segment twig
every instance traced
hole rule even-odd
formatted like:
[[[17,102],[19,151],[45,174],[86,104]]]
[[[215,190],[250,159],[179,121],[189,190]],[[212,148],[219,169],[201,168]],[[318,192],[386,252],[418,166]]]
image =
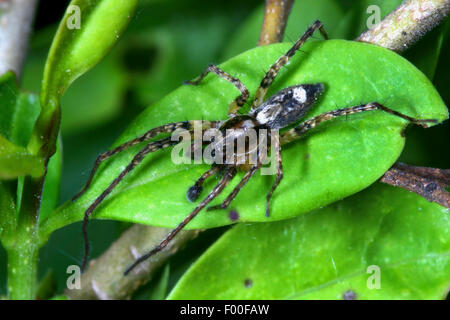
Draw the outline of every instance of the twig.
[[[450,193],[444,189],[450,186],[450,170],[420,167],[409,166],[405,164],[398,163],[385,173],[381,180],[381,182],[406,189],[420,195],[428,200],[439,204],[447,208],[450,208]]]
[[[28,39],[31,29],[35,11],[37,4],[37,0],[0,0],[0,75],[8,71],[14,71],[18,78],[20,78],[21,69],[27,51]]]
[[[119,239],[114,242],[108,250],[95,260],[91,260],[88,270],[81,276],[81,289],[66,290],[65,294],[71,299],[96,299],[101,300],[126,299],[130,298],[131,294],[140,286],[151,280],[158,268],[165,263],[168,258],[172,255],[189,240],[198,234],[199,231],[183,231],[162,251],[157,254],[149,260],[143,263],[126,276],[123,275],[124,271],[140,256],[150,250],[155,246],[166,236],[169,231],[168,229],[138,225],[134,225],[123,234]]]
[[[360,35],[356,40],[364,42],[374,43],[394,51],[400,52],[405,50],[411,45],[415,43],[429,31],[436,26],[447,16],[450,11],[450,0],[405,0],[399,7],[384,18],[384,19],[369,30]]]
[[[266,0],[264,18],[261,31],[260,36],[258,43],[259,46],[263,46],[268,44],[280,42],[283,40],[284,31],[286,26],[287,19],[290,12],[293,4],[293,0]]]
[[[450,186],[450,169],[441,169],[424,167],[412,166],[402,163],[397,163],[395,166],[396,168],[404,171],[408,171],[413,174],[434,180],[437,183],[443,188],[446,188]]]

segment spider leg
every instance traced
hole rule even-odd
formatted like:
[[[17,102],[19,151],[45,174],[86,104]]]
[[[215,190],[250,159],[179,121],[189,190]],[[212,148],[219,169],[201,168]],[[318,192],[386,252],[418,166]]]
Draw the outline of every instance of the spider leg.
[[[82,195],[88,189],[99,166],[103,161],[131,147],[141,143],[147,141],[156,136],[162,133],[171,133],[179,129],[191,130],[194,126],[195,121],[182,121],[184,122],[179,122],[167,124],[162,126],[151,129],[144,134],[132,140],[128,141],[109,151],[103,153],[98,156],[91,171],[90,175],[87,182],[80,192],[75,195],[72,199],[73,202]],[[210,128],[214,126],[216,122],[214,121],[211,122],[203,120],[202,123],[202,130]]]
[[[438,121],[435,119],[416,119],[391,109],[384,106],[376,102],[372,102],[372,103],[360,105],[359,106],[344,108],[323,113],[306,121],[303,122],[298,126],[283,133],[280,138],[281,140],[281,144],[285,144],[297,139],[301,137],[302,135],[322,122],[341,116],[345,116],[356,113],[375,110],[380,110],[394,115],[400,117],[413,123],[424,127],[428,127],[427,123],[435,123]]]
[[[243,187],[257,171],[259,169],[260,165],[255,165],[248,171],[246,173],[239,183],[227,197],[223,202],[222,204],[210,207],[206,210],[209,211],[220,209],[226,209],[232,201],[237,195]]]
[[[266,210],[265,214],[267,218],[270,214],[270,200],[274,192],[283,178],[283,173],[282,160],[281,149],[280,140],[276,145],[277,168],[276,179],[271,189],[267,195],[266,198]]]
[[[228,111],[229,116],[236,116],[239,110],[247,101],[249,97],[249,91],[242,82],[238,79],[233,77],[229,74],[216,66],[211,64],[207,68],[200,76],[196,81],[185,81],[184,84],[198,85],[201,81],[207,74],[211,72],[228,81],[232,83],[242,94],[236,98],[229,106]]]
[[[262,80],[258,89],[257,89],[252,107],[253,110],[262,104],[268,89],[276,77],[279,71],[283,66],[287,64],[290,59],[297,51],[306,41],[307,39],[311,37],[316,30],[319,30],[325,39],[329,39],[325,31],[322,23],[317,19],[305,32],[290,49],[273,64],[267,72]]]
[[[140,164],[147,154],[173,145],[178,143],[178,141],[171,141],[170,137],[163,139],[158,141],[152,142],[147,145],[140,151],[136,154],[132,160],[127,166],[113,181],[94,201],[87,209],[85,212],[83,222],[83,234],[85,245],[85,253],[81,269],[84,270],[86,264],[90,249],[87,232],[87,227],[89,218],[92,213],[95,209],[114,188],[120,181],[138,165]]]
[[[186,194],[187,199],[191,202],[197,200],[202,190],[202,186],[206,179],[218,173],[222,168],[223,167],[219,166],[214,165],[214,166],[201,175],[199,179],[197,180],[193,186],[189,188]]]
[[[229,167],[222,178],[219,182],[205,199],[183,220],[175,229],[171,230],[168,234],[156,247],[146,254],[137,259],[123,274],[126,275],[139,264],[165,248],[170,241],[193,219],[194,219],[197,214],[209,203],[220,194],[236,174],[236,169],[233,167]]]

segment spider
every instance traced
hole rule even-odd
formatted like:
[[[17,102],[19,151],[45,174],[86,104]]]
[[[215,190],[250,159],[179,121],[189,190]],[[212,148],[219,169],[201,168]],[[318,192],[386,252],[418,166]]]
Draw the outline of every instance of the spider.
[[[279,58],[269,69],[263,78],[257,90],[250,111],[246,114],[238,114],[239,109],[249,100],[249,92],[241,81],[214,65],[209,65],[196,81],[185,81],[186,84],[198,85],[207,74],[213,73],[232,83],[242,93],[229,104],[228,112],[229,118],[222,121],[197,121],[201,126],[203,132],[214,128],[224,132],[228,129],[258,129],[279,130],[298,122],[315,103],[324,90],[324,85],[320,83],[295,85],[281,90],[265,101],[267,91],[275,79],[279,71],[311,36],[318,30],[324,38],[328,39],[322,23],[317,19],[284,55]],[[126,275],[139,264],[163,249],[192,219],[214,199],[218,196],[234,177],[239,169],[246,172],[241,180],[221,204],[207,209],[223,209],[227,208],[240,191],[262,166],[261,160],[252,165],[232,163],[223,164],[213,163],[210,169],[203,173],[194,184],[188,189],[186,194],[189,201],[196,201],[201,193],[203,183],[209,178],[215,175],[221,174],[221,179],[212,190],[194,210],[153,249],[136,260],[124,273]],[[279,135],[279,139],[274,148],[276,155],[276,178],[266,197],[266,216],[270,215],[270,199],[283,177],[281,146],[288,143],[301,138],[304,134],[321,123],[337,117],[374,110],[380,110],[405,119],[412,123],[427,127],[427,123],[436,123],[436,119],[416,119],[388,108],[377,102],[372,102],[352,107],[348,107],[326,112],[304,121]],[[90,250],[87,232],[88,219],[96,208],[127,174],[140,164],[147,154],[176,145],[179,141],[173,141],[170,137],[150,142],[138,152],[127,166],[95,200],[85,211],[83,223],[83,233],[85,245],[85,253],[81,270],[84,270]],[[73,200],[82,195],[88,188],[101,162],[132,146],[148,141],[161,133],[172,133],[179,129],[187,130],[192,135],[195,121],[184,121],[164,125],[151,129],[142,135],[98,156],[86,184]]]

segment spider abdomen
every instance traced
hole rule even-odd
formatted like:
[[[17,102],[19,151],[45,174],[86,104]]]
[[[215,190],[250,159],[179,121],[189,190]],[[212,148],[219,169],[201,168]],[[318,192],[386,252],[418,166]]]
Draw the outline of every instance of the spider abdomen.
[[[259,123],[273,129],[280,129],[296,122],[305,115],[309,108],[313,105],[324,90],[324,86],[321,82],[317,84],[308,84],[289,87],[278,92],[263,103],[251,113]]]

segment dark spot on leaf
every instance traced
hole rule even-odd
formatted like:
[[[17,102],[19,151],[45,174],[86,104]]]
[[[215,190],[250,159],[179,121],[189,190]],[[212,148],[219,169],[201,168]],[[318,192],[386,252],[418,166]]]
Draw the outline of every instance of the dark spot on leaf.
[[[404,31],[402,31],[402,35],[405,36],[408,34]]]
[[[158,55],[158,51],[157,47],[153,45],[131,44],[128,49],[124,52],[123,57],[123,63],[126,69],[131,72],[136,73],[145,73],[149,71],[155,63],[156,59]]]
[[[237,211],[235,210],[231,210],[229,213],[229,217],[231,221],[237,221],[239,218],[240,217]]]
[[[350,290],[346,291],[343,295],[343,299],[346,300],[355,300],[357,299],[357,295],[356,294],[353,290]]]
[[[248,288],[252,287],[253,283],[254,282],[250,279],[245,279],[244,281],[244,285],[247,289]]]
[[[309,153],[305,153],[305,160],[308,160],[310,158],[310,154]]]

